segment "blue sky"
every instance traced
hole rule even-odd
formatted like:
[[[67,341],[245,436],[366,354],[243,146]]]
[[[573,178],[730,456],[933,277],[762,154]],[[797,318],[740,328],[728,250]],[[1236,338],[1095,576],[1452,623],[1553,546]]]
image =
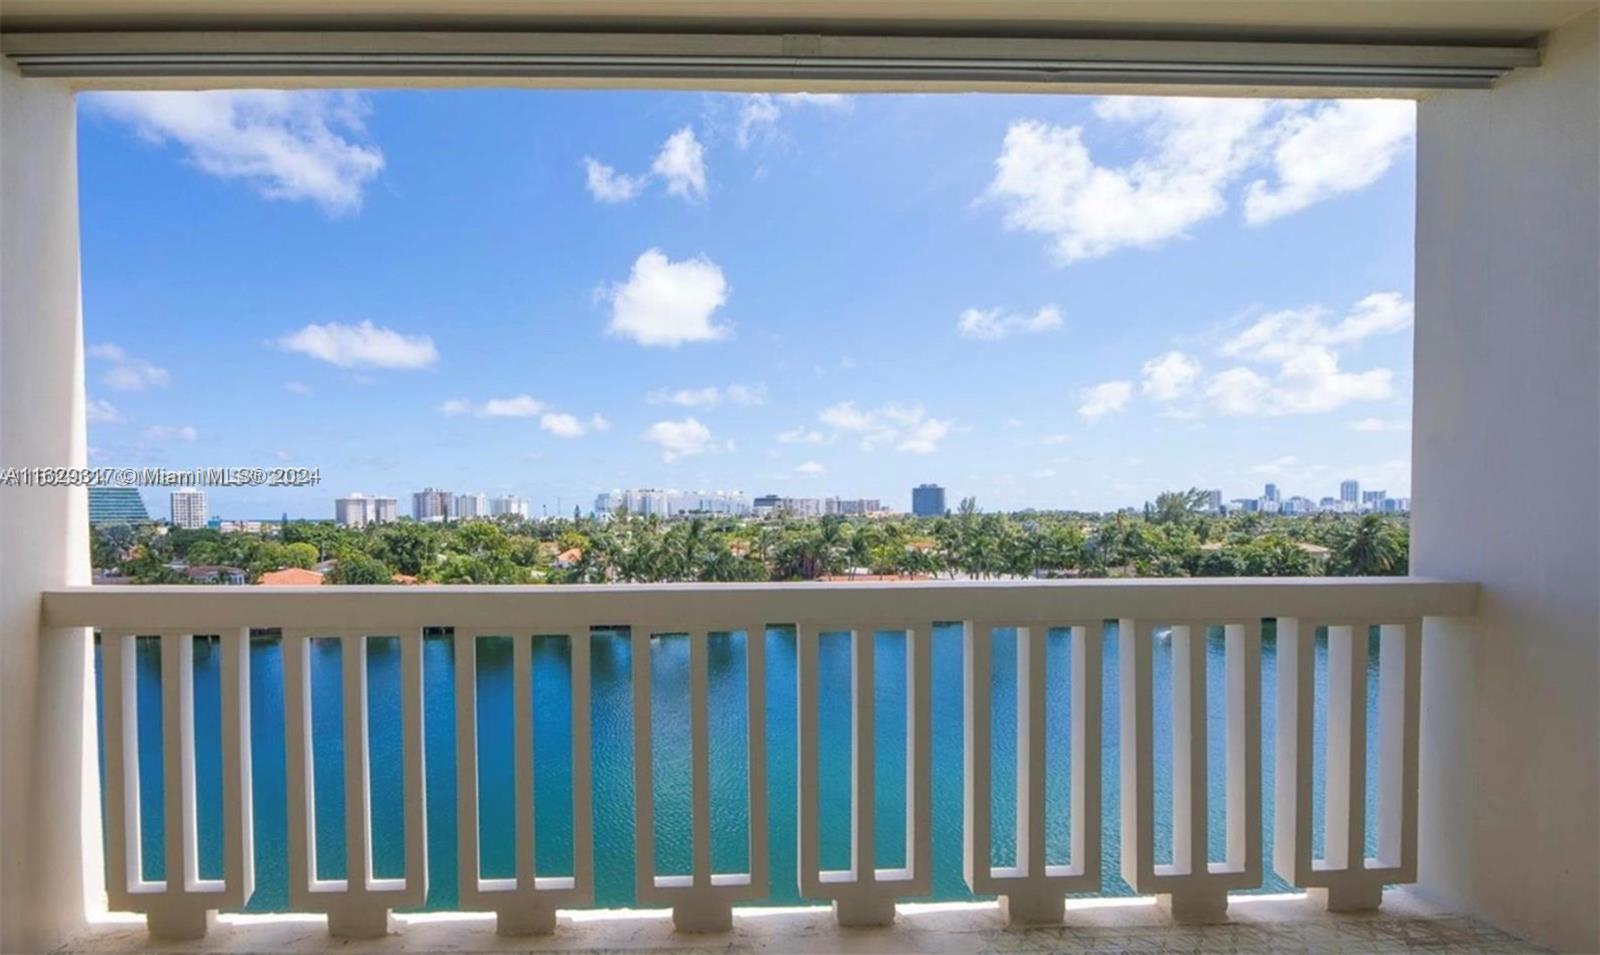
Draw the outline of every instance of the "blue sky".
[[[933,480],[987,508],[1135,506],[1162,490],[1197,485],[1253,497],[1266,480],[1318,499],[1348,476],[1397,496],[1409,493],[1415,111],[1409,103],[1164,100],[978,95],[743,96],[731,94],[480,90],[341,93],[96,94],[80,102],[81,207],[92,463],[320,467],[318,488],[213,490],[212,510],[227,516],[332,516],[332,498],[356,491],[402,497],[425,485],[519,495],[565,512],[611,487],[647,486],[876,497],[905,509],[912,484]]]

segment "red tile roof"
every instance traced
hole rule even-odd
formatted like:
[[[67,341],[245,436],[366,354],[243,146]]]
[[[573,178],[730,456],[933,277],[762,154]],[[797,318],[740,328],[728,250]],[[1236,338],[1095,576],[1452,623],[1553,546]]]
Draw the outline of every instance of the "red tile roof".
[[[324,575],[314,570],[295,568],[288,568],[261,574],[257,585],[292,586],[320,586],[324,584]]]

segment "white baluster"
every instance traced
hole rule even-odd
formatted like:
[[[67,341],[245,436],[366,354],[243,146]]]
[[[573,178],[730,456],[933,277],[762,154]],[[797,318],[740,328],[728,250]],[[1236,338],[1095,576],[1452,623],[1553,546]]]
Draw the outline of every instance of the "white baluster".
[[[588,625],[573,625],[562,630],[569,635],[573,787],[573,877],[539,877],[535,855],[536,840],[534,714],[531,652],[533,639],[512,628],[457,630],[455,638],[459,888],[462,909],[496,911],[498,933],[508,936],[549,933],[555,930],[557,908],[589,903],[593,898],[589,756]],[[516,849],[516,875],[509,879],[482,879],[479,812],[476,658],[479,638],[512,633],[513,652]]]
[[[975,894],[996,894],[1009,923],[1019,925],[1059,922],[1063,917],[1067,892],[1096,892],[1100,886],[1100,780],[1101,720],[1100,625],[1085,623],[1069,626],[1073,664],[1071,695],[1073,737],[1070,803],[1073,835],[1068,865],[1047,865],[1045,848],[1047,672],[1045,658],[1049,625],[1037,624],[1017,628],[1017,718],[1016,866],[1007,868],[992,867],[991,664],[992,624],[967,624],[965,662],[966,709],[965,770],[967,824],[964,856],[966,881]]]
[[[569,630],[570,720],[572,736],[571,746],[573,854],[573,878],[570,887],[552,881],[550,889],[569,892],[571,904],[593,903],[594,887],[592,771],[591,634],[587,624],[579,624]]]
[[[747,898],[752,900],[764,898],[770,894],[769,828],[767,800],[766,665],[765,647],[767,627],[764,622],[746,629],[747,782],[747,811],[749,831],[748,863],[749,867],[749,883],[745,890]]]
[[[372,874],[369,779],[368,774],[366,635],[287,630],[283,636],[284,657],[286,754],[290,833],[291,905],[298,910],[326,912],[331,936],[343,938],[373,938],[388,933],[391,908],[421,906],[426,899],[427,877],[422,681],[422,636],[420,631],[400,635],[405,877],[376,880]],[[341,647],[342,712],[345,801],[346,879],[324,880],[316,878],[314,774],[310,739],[314,729],[310,705],[310,677],[307,645],[313,636],[339,639]]]
[[[204,881],[198,872],[193,686],[193,634],[186,631],[161,633],[162,759],[166,874],[162,881],[148,882],[142,876],[141,797],[139,785],[136,638],[130,634],[112,632],[102,638],[107,811],[107,894],[111,908],[145,913],[150,936],[167,941],[203,937],[219,909],[243,907],[253,891],[252,802],[250,787],[248,630],[240,630],[221,634],[222,669],[221,687],[224,825],[224,878]]]
[[[890,870],[876,868],[874,836],[875,814],[875,728],[874,659],[875,627],[850,631],[852,658],[852,869],[842,872],[822,871],[819,860],[819,788],[817,742],[819,630],[807,625],[796,626],[800,825],[798,829],[799,887],[803,897],[831,899],[840,926],[883,926],[893,922],[896,899],[924,895],[931,891],[931,792],[929,728],[931,724],[929,634],[907,626],[887,626],[877,629],[905,631],[907,690],[906,868]]]
[[[1152,657],[1156,625],[1123,619],[1119,626],[1121,669],[1123,874],[1137,892],[1155,894],[1177,922],[1208,922],[1226,919],[1228,890],[1257,887],[1261,882],[1260,825],[1259,620],[1236,622],[1225,625],[1227,672],[1227,859],[1219,863],[1208,862],[1209,818],[1207,801],[1206,698],[1206,623],[1197,620],[1173,624],[1171,634],[1173,705],[1173,864],[1157,865],[1154,861],[1154,782]]]
[[[1366,810],[1367,665],[1370,624],[1360,621],[1328,624],[1327,753],[1323,859],[1313,858],[1311,843],[1312,801],[1312,729],[1314,722],[1314,625],[1285,618],[1278,622],[1279,767],[1293,766],[1294,772],[1278,772],[1275,865],[1282,877],[1307,889],[1331,911],[1372,910],[1380,906],[1383,886],[1415,880],[1418,717],[1420,694],[1420,620],[1380,626],[1379,781],[1377,813],[1378,855],[1372,859],[1365,858]]]
[[[713,799],[710,791],[709,632],[701,628],[690,633],[690,738],[691,756],[692,870],[689,876],[657,876],[655,872],[651,721],[650,637],[656,631],[646,626],[631,626],[633,641],[636,872],[636,896],[641,904],[670,904],[676,930],[697,933],[726,931],[731,928],[733,903],[765,897],[769,891],[766,858],[765,813],[764,626],[746,632],[748,806],[750,812],[748,846],[749,873],[715,873],[711,853]]]

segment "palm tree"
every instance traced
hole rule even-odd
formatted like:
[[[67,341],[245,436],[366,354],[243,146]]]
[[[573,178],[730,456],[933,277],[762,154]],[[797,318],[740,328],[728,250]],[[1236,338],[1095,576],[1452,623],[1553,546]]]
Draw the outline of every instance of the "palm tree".
[[[822,567],[821,574],[832,575],[838,568],[839,562],[843,555],[845,542],[842,521],[837,518],[825,518],[819,524],[816,535],[817,555]]]
[[[1407,561],[1406,542],[1394,524],[1376,512],[1364,515],[1352,525],[1346,527],[1338,537],[1335,548],[1337,569],[1341,574],[1355,576],[1391,575],[1403,572]]]
[[[848,547],[848,554],[850,565],[849,572],[851,576],[855,576],[857,568],[864,566],[871,567],[875,546],[874,539],[875,535],[869,525],[861,525],[856,528],[851,536]]]
[[[706,537],[706,519],[696,515],[685,524],[677,556],[678,572],[677,576],[683,580],[695,580],[699,574],[699,564]]]

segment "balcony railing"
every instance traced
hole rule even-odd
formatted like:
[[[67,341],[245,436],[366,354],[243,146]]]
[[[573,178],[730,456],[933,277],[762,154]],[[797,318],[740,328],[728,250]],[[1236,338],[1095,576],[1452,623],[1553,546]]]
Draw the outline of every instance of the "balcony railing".
[[[1325,894],[1330,910],[1377,908],[1383,886],[1415,879],[1422,618],[1472,614],[1476,584],[1406,578],[857,584],[367,588],[89,587],[46,593],[46,624],[101,632],[107,889],[112,909],[144,913],[156,938],[199,937],[216,911],[242,908],[255,887],[249,639],[256,629],[281,633],[290,908],[326,915],[333,936],[368,937],[387,932],[390,911],[424,904],[429,868],[424,760],[424,631],[453,630],[459,894],[461,908],[494,911],[505,934],[553,931],[556,911],[595,903],[593,778],[607,767],[592,765],[591,631],[626,633],[630,642],[635,904],[670,908],[680,930],[713,931],[730,927],[733,905],[768,899],[766,631],[778,626],[794,632],[799,895],[832,902],[840,925],[888,924],[899,900],[930,895],[933,860],[931,750],[935,729],[931,674],[933,625],[959,624],[963,641],[964,880],[973,894],[996,895],[1012,923],[1061,921],[1065,895],[1101,890],[1103,681],[1117,680],[1122,876],[1137,893],[1158,895],[1180,922],[1224,918],[1229,892],[1263,885],[1262,623],[1276,629],[1273,867],[1284,881]],[[692,860],[687,875],[657,873],[652,728],[652,637],[688,634],[688,738]],[[533,704],[530,659],[536,637],[567,640],[571,767],[571,874],[541,874],[535,853],[534,742],[539,723],[553,717]],[[512,638],[515,816],[513,877],[484,878],[480,843],[478,639]],[[714,870],[709,669],[712,633],[745,632],[745,714],[746,872]],[[366,647],[375,636],[398,636],[404,876],[374,877]],[[346,879],[318,878],[311,641],[336,639],[340,654]],[[874,633],[904,632],[904,753],[881,765],[904,766],[904,864],[881,869],[875,856],[878,770]],[[849,633],[849,867],[822,866],[819,713],[847,688],[821,685],[820,634]],[[194,635],[221,636],[222,878],[199,877],[193,667]],[[165,880],[144,879],[134,639],[159,635]],[[997,630],[1015,630],[1015,864],[991,865],[993,761],[991,648]],[[1049,632],[1069,634],[1070,761],[1065,781],[1046,772],[1046,694],[1063,675],[1044,665]],[[1210,862],[1208,691],[1223,692],[1224,858]],[[1321,857],[1314,856],[1314,649],[1319,630],[1327,636]],[[1046,790],[1065,782],[1072,825],[1066,865],[1046,863]],[[1171,819],[1157,818],[1157,725],[1160,706],[1170,705]],[[1170,700],[1159,699],[1152,663],[1159,640],[1170,648]],[[1225,672],[1219,684],[1207,680],[1207,631],[1221,631]],[[1367,733],[1378,734],[1376,818],[1368,820]],[[1368,646],[1379,646],[1377,720],[1368,726]],[[1116,621],[1115,674],[1104,675],[1101,637],[1106,621]],[[1156,860],[1157,829],[1171,831],[1170,863]],[[1377,854],[1367,857],[1368,826],[1375,826]]]

